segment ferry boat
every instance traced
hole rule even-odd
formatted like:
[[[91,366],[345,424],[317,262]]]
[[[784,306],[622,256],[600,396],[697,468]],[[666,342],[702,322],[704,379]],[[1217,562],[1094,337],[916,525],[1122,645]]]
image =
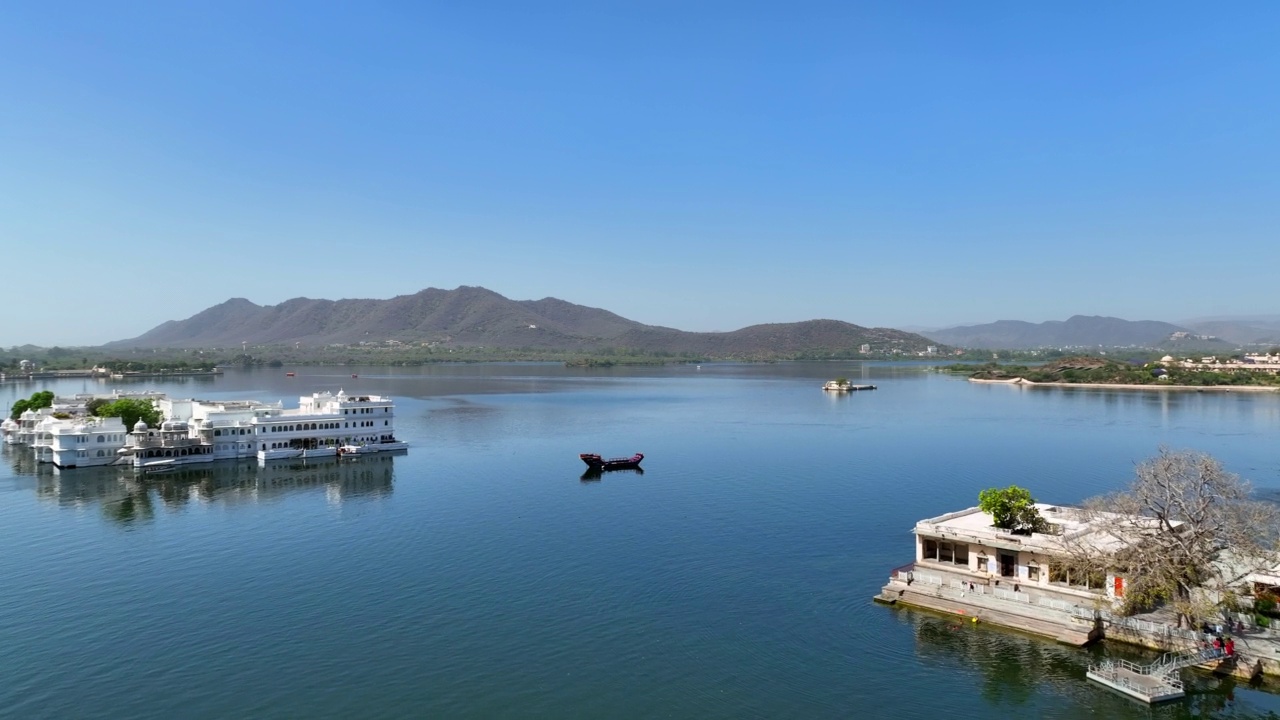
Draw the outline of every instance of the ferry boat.
[[[336,457],[340,448],[349,447],[361,454],[407,449],[408,444],[398,440],[394,433],[394,404],[389,397],[370,395],[349,395],[341,391],[317,393],[300,397],[298,408],[286,409],[280,403],[272,404],[249,401],[162,400],[159,407],[167,419],[158,430],[140,422],[130,434],[130,441],[119,453],[130,457],[135,467],[146,468],[207,462],[215,460],[255,457],[260,461],[300,458]]]

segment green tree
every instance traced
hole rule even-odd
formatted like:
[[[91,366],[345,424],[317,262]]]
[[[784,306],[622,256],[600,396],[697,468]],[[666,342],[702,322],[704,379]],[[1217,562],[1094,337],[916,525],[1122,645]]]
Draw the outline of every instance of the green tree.
[[[979,495],[979,510],[992,515],[994,527],[1022,533],[1042,532],[1047,529],[1047,524],[1034,506],[1034,499],[1027,489],[1014,485],[1004,488],[990,488],[982,490]]]
[[[34,410],[51,407],[54,399],[54,393],[51,391],[42,391],[33,394],[29,399],[21,399],[15,402],[11,407],[10,419],[17,420],[23,412],[29,409]]]
[[[22,413],[29,409],[30,409],[30,402],[25,399],[16,400],[11,407],[11,412],[10,419],[14,420],[18,420]]]
[[[101,417],[120,417],[127,430],[131,430],[140,419],[151,426],[159,425],[162,419],[160,412],[152,400],[139,398],[120,398],[97,408],[97,415]]]
[[[110,400],[103,398],[93,398],[86,402],[86,410],[90,415],[101,416],[99,412],[100,409],[111,402]]]

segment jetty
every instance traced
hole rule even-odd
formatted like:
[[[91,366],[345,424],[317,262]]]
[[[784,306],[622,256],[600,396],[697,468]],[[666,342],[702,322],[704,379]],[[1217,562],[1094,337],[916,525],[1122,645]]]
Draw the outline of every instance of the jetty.
[[[1098,664],[1090,664],[1086,677],[1121,693],[1152,704],[1180,698],[1185,695],[1184,686],[1178,674],[1181,669],[1225,659],[1232,660],[1221,647],[1208,647],[1180,652],[1168,652],[1153,664],[1141,665],[1124,660],[1106,660]]]

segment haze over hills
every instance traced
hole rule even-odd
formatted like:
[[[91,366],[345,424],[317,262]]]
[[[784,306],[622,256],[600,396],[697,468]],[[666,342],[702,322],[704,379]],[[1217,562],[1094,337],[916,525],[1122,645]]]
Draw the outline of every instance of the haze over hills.
[[[1181,324],[1201,334],[1212,335],[1232,343],[1241,344],[1280,344],[1280,316],[1255,316],[1236,318],[1208,318],[1181,322]]]
[[[1006,320],[985,324],[944,329],[924,334],[940,343],[962,347],[994,349],[1028,349],[1052,347],[1123,347],[1228,349],[1232,344],[1185,327],[1159,321],[1132,321],[1111,317],[1076,315],[1065,321],[1049,321],[1040,323]]]
[[[464,286],[451,290],[428,288],[417,293],[385,300],[367,299],[322,300],[297,297],[274,306],[261,306],[242,298],[233,298],[184,320],[166,322],[136,338],[108,343],[108,348],[229,348],[241,345],[325,345],[362,343],[393,343],[590,352],[609,348],[696,354],[714,357],[768,353],[783,355],[820,352],[854,353],[865,343],[875,352],[918,352],[935,343],[919,335],[886,328],[869,328],[834,320],[758,325],[723,333],[690,332],[639,323],[606,311],[551,298],[517,302],[485,288]]]

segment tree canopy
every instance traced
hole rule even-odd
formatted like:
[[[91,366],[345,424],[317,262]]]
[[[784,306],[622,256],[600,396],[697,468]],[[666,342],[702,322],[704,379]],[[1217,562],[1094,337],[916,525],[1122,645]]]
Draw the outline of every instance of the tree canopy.
[[[1205,619],[1234,602],[1236,579],[1250,571],[1270,571],[1280,560],[1280,506],[1254,499],[1250,483],[1225,470],[1215,458],[1203,452],[1160,449],[1158,455],[1138,465],[1132,482],[1126,490],[1085,502],[1087,517],[1100,530],[1127,541],[1121,549],[1111,552],[1082,549],[1075,554],[1098,571],[1109,569],[1126,578],[1125,606],[1134,612],[1168,602],[1183,620]]]
[[[29,409],[34,410],[51,407],[54,399],[54,393],[50,391],[35,392],[29,399],[20,399],[13,403],[11,410],[10,419],[16,420],[20,417],[22,413]]]
[[[152,400],[139,398],[120,398],[97,407],[95,414],[101,417],[120,417],[127,430],[131,431],[135,424],[141,419],[151,426],[159,425],[162,419],[161,413]]]
[[[1044,532],[1048,527],[1035,506],[1033,497],[1027,489],[1014,485],[1003,488],[986,488],[979,493],[979,509],[991,515],[995,527],[1018,533]]]

